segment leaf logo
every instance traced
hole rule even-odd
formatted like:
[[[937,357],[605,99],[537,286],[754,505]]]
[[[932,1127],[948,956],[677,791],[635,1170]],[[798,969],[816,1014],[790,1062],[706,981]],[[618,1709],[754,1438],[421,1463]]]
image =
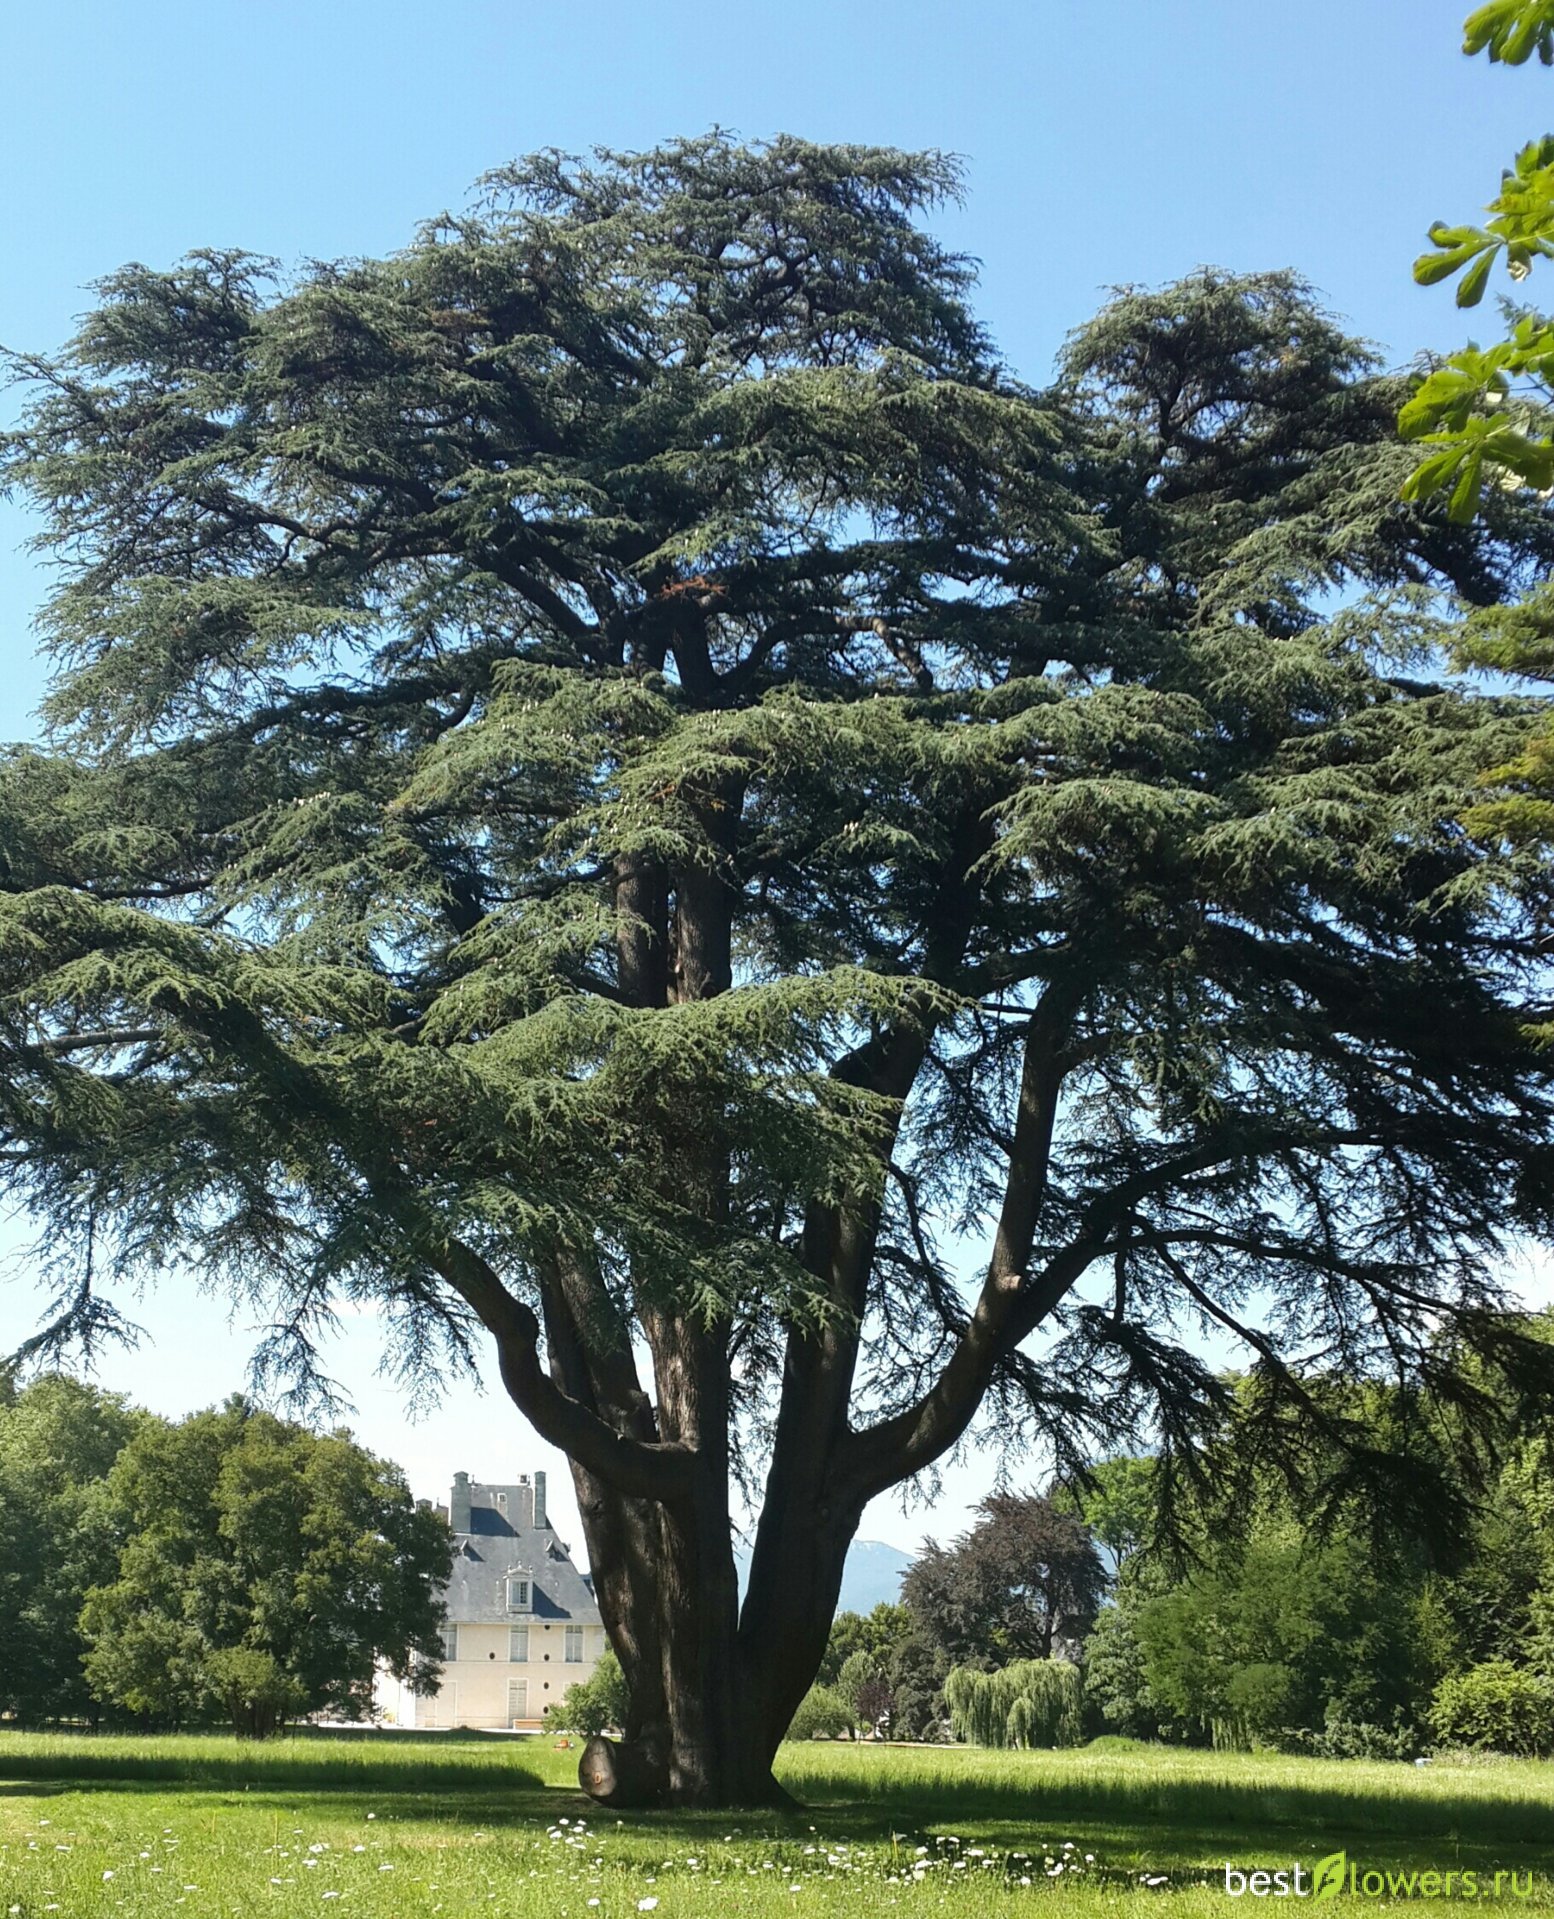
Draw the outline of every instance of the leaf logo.
[[[1311,1897],[1317,1901],[1330,1899],[1343,1889],[1347,1878],[1347,1855],[1345,1850],[1340,1849],[1321,1859],[1314,1868]]]

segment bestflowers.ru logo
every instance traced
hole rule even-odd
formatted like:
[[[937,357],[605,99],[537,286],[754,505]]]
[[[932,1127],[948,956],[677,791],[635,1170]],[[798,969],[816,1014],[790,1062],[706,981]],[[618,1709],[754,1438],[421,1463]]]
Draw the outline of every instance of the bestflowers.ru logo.
[[[1530,1898],[1533,1890],[1533,1873],[1507,1870],[1402,1870],[1366,1868],[1339,1849],[1320,1860],[1308,1871],[1299,1861],[1287,1867],[1245,1871],[1225,1862],[1224,1891],[1232,1898],[1307,1898],[1320,1902],[1338,1897],[1452,1899]]]

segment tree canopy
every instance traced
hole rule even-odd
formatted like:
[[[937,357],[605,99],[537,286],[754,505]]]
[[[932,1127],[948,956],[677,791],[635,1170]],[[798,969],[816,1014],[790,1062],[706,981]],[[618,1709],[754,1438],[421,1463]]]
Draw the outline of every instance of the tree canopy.
[[[240,1732],[263,1737],[289,1718],[323,1712],[355,1720],[369,1715],[378,1664],[418,1689],[434,1689],[441,1675],[442,1588],[450,1567],[450,1538],[444,1521],[413,1503],[398,1469],[362,1450],[344,1432],[320,1436],[236,1400],[176,1424],[148,1421],[122,1450],[106,1479],[99,1507],[117,1544],[85,1598],[86,1674],[98,1696],[175,1724],[226,1712]]]
[[[1108,1724],[1128,1733],[1275,1745],[1334,1756],[1411,1757],[1432,1734],[1448,1744],[1496,1744],[1506,1752],[1544,1746],[1554,1672],[1554,1538],[1549,1473],[1550,1426],[1547,1407],[1522,1403],[1503,1381],[1480,1379],[1497,1410],[1483,1450],[1462,1448],[1455,1407],[1424,1403],[1400,1386],[1329,1379],[1321,1385],[1380,1451],[1413,1457],[1432,1491],[1430,1507],[1392,1497],[1379,1500],[1335,1458],[1325,1476],[1330,1497],[1317,1503],[1254,1438],[1256,1381],[1239,1382],[1240,1408],[1201,1486],[1183,1501],[1170,1535],[1154,1527],[1123,1563],[1084,1652],[1087,1698]],[[1505,1716],[1540,1698],[1544,1711],[1507,1742]],[[1548,1338],[1551,1322],[1542,1314],[1526,1322],[1531,1336]]]
[[[1470,838],[1457,821],[1530,734],[1537,703],[1467,690],[1446,673],[1454,594],[1487,605],[1526,586],[1554,545],[1542,502],[1502,494],[1471,527],[1398,495],[1412,458],[1391,433],[1402,392],[1290,275],[1202,273],[1160,292],[1125,291],[1067,343],[1055,383],[1038,389],[1005,366],[971,309],[972,271],[924,223],[957,180],[941,155],[710,136],[644,154],[519,162],[393,257],[280,270],[226,250],[115,274],[64,353],[24,362],[36,401],[7,444],[7,473],[40,507],[60,581],[44,626],[55,669],[43,744],[13,749],[0,769],[0,1167],[60,1250],[60,1296],[41,1343],[112,1329],[111,1277],[177,1261],[269,1312],[264,1365],[317,1378],[317,1336],[342,1295],[379,1299],[406,1374],[425,1378],[490,1337],[513,1402],[572,1459],[591,1563],[632,1702],[625,1729],[650,1780],[687,1799],[761,1795],[775,1745],[822,1658],[848,1540],[867,1499],[941,1459],[991,1399],[1007,1438],[1045,1441],[1067,1467],[1152,1420],[1169,1470],[1225,1417],[1226,1388],[1192,1350],[1200,1327],[1239,1338],[1266,1377],[1270,1432],[1331,1419],[1302,1383],[1310,1365],[1402,1372],[1451,1392],[1464,1344],[1517,1357],[1494,1278],[1507,1233],[1546,1225],[1551,1109],[1539,1051],[1544,875],[1536,858]],[[743,1608],[727,1540],[740,1497],[762,1504]],[[950,1250],[967,1233],[986,1242],[980,1279],[961,1283]],[[589,1749],[590,1786],[612,1791],[609,1753]]]
[[[1104,1590],[1105,1571],[1091,1535],[1083,1521],[1039,1495],[995,1494],[979,1506],[979,1522],[946,1549],[929,1540],[906,1573],[902,1589],[904,1603],[924,1634],[938,1645],[950,1663],[973,1667],[1052,1658],[1056,1651],[1072,1657],[1092,1624]]]
[[[0,1669],[0,1712],[22,1721],[99,1717],[103,1702],[93,1693],[82,1665],[86,1646],[78,1623],[84,1593],[111,1564],[119,1543],[101,1496],[102,1484],[123,1447],[149,1416],[135,1412],[123,1399],[58,1374],[44,1374],[7,1402],[0,1392],[0,1643],[6,1650]]]

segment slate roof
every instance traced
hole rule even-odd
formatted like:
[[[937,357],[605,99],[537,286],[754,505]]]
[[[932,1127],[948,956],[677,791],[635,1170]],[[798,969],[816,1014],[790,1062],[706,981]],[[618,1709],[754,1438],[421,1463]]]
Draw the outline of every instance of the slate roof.
[[[471,1510],[471,1531],[456,1533],[452,1571],[445,1595],[449,1623],[525,1623],[531,1620],[599,1624],[602,1618],[589,1583],[576,1567],[552,1528],[514,1525],[505,1514],[476,1503]],[[508,1610],[505,1580],[511,1571],[525,1571],[531,1580],[532,1612],[518,1613]]]

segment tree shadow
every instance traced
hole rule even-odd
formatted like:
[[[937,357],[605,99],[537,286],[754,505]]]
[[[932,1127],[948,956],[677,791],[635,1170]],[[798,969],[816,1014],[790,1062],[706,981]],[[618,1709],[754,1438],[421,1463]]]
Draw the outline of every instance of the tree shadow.
[[[926,1772],[823,1773],[810,1763],[780,1769],[803,1803],[797,1810],[657,1810],[624,1815],[628,1831],[707,1844],[737,1833],[745,1842],[853,1841],[905,1845],[939,1834],[959,1833],[1011,1852],[1073,1842],[1111,1867],[1164,1870],[1193,1879],[1215,1858],[1276,1866],[1345,1848],[1368,1864],[1426,1869],[1542,1865],[1554,1850],[1554,1768],[1547,1797],[1533,1797],[1522,1777],[1497,1790],[1491,1775],[1460,1791],[1436,1777],[1425,1788],[1406,1767],[1393,1779],[1374,1768],[1310,1777],[1203,1778],[1150,1763],[1127,1769],[958,1771],[951,1754]],[[230,1808],[296,1810],[304,1797],[341,1810],[365,1802],[387,1821],[426,1821],[496,1830],[584,1814],[596,1826],[616,1817],[539,1769],[557,1770],[552,1754],[462,1733],[364,1731],[314,1731],[277,1745],[243,1746],[148,1738],[140,1749],[122,1740],[69,1739],[53,1749],[0,1746],[0,1794],[50,1797],[72,1791],[207,1796]]]
[[[822,1813],[828,1827],[841,1818],[855,1836],[885,1838],[891,1833],[972,1831],[1008,1847],[1077,1843],[1113,1857],[1178,1864],[1207,1857],[1246,1858],[1250,1843],[1268,1849],[1268,1865],[1315,1858],[1344,1846],[1378,1863],[1438,1868],[1546,1862],[1554,1845],[1554,1769],[1547,1801],[1530,1797],[1515,1787],[1460,1792],[1408,1790],[1412,1778],[1402,1767],[1397,1790],[1369,1776],[1335,1782],[1202,1780],[1165,1774],[1054,1776],[956,1779],[949,1767],[929,1780],[838,1781],[827,1791],[821,1782],[805,1779],[811,1818]]]
[[[392,1795],[457,1799],[552,1790],[536,1768],[524,1764],[520,1752],[472,1752],[467,1735],[426,1733],[383,1734],[367,1731],[315,1734],[276,1745],[256,1742],[226,1751],[200,1750],[196,1742],[148,1740],[145,1751],[128,1750],[117,1740],[94,1751],[89,1740],[72,1740],[56,1749],[9,1750],[0,1738],[0,1781],[6,1791],[45,1781],[66,1788],[226,1791],[270,1795],[298,1790],[311,1793]]]

